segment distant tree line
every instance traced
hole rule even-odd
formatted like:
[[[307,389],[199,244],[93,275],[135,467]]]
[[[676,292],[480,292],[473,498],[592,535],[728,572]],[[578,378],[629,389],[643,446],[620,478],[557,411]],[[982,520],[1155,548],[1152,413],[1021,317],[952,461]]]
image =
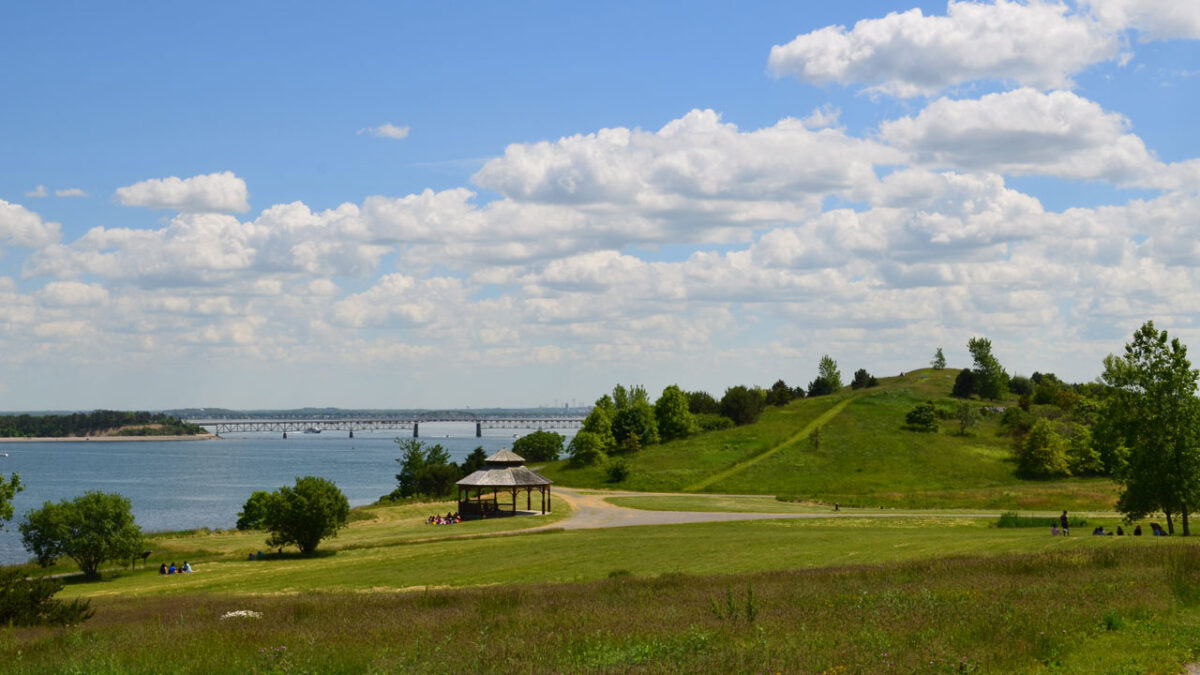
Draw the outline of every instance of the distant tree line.
[[[193,435],[205,433],[203,428],[163,413],[98,410],[88,413],[35,416],[28,415],[0,416],[0,437],[20,438],[39,437],[64,437],[92,435],[125,427],[142,427],[121,430],[120,435]],[[146,428],[152,425],[162,428]]]

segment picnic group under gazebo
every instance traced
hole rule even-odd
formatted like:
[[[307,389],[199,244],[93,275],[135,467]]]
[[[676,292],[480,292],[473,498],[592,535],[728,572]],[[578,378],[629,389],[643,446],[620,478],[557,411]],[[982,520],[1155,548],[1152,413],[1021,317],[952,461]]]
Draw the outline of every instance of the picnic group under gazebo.
[[[526,511],[533,511],[531,493],[536,490],[540,494],[540,510],[543,515],[551,511],[550,480],[524,466],[525,459],[507,449],[503,449],[487,458],[483,468],[458,481],[458,512],[464,518],[483,518],[517,514],[517,500],[520,491],[525,491],[527,499]],[[502,510],[498,494],[512,495],[511,510]]]

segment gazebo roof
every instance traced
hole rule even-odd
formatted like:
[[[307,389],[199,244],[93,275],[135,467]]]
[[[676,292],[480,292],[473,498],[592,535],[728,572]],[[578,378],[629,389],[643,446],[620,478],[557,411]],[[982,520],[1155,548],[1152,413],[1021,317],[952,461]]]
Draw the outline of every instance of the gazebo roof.
[[[458,486],[473,488],[532,487],[551,485],[552,481],[525,467],[523,458],[510,450],[505,448],[487,457],[485,467],[456,482]]]
[[[523,466],[494,468],[479,470],[458,481],[457,485],[464,487],[478,488],[533,487],[552,484],[552,481]]]

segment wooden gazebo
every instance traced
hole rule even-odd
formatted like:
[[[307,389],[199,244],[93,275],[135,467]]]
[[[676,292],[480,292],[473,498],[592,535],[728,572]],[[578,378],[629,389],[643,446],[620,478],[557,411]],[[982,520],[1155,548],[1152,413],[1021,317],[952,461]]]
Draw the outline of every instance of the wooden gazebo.
[[[533,490],[539,491],[541,514],[549,513],[551,508],[550,480],[524,466],[525,459],[507,449],[503,449],[485,459],[485,467],[458,481],[458,512],[464,517],[482,518],[503,515],[513,515],[517,513],[517,500],[519,492],[525,490],[527,498],[527,510],[532,510],[531,494]],[[498,497],[500,493],[512,495],[511,512],[500,509]]]

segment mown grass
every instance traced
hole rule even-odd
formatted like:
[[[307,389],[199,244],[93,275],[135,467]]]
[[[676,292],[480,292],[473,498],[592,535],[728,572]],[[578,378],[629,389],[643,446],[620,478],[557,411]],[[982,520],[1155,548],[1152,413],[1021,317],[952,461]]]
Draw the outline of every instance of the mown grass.
[[[568,502],[553,495],[552,512],[544,515],[508,517],[463,522],[455,525],[427,525],[425,521],[429,515],[450,513],[458,508],[456,502],[446,501],[358,507],[352,510],[351,522],[334,537],[322,541],[317,552],[318,558],[340,551],[391,546],[420,540],[467,538],[490,535],[552,525],[568,517],[572,512]],[[147,545],[152,552],[144,567],[139,560],[137,573],[156,573],[160,563],[182,562],[201,563],[244,561],[248,555],[261,550],[268,556],[297,559],[294,548],[288,549],[280,556],[266,547],[267,534],[262,531],[212,530],[203,529],[149,534]],[[78,567],[70,560],[65,558],[45,570],[32,564],[20,566],[27,574],[69,574],[78,572]],[[523,498],[518,500],[518,509],[526,506]]]
[[[1175,543],[1154,546],[1065,548],[1037,553],[986,557],[946,557],[907,562],[740,574],[621,573],[596,581],[408,592],[328,592],[293,595],[231,595],[222,593],[98,599],[93,621],[67,629],[0,629],[0,664],[13,673],[452,672],[673,672],[788,673],[943,672],[1174,673],[1195,656],[1200,640],[1200,549]],[[262,619],[220,619],[224,613],[242,608],[262,613]],[[527,549],[526,562],[536,564],[536,549]]]
[[[1112,481],[1102,478],[1031,481],[1016,477],[1010,438],[1000,435],[999,415],[985,415],[979,427],[959,436],[953,421],[944,421],[939,433],[923,433],[904,429],[906,412],[928,399],[949,412],[959,402],[949,397],[955,371],[920,370],[881,380],[880,387],[812,399],[801,399],[781,408],[769,407],[758,423],[647,448],[628,459],[632,475],[620,484],[608,484],[602,467],[572,469],[564,461],[546,467],[542,473],[567,486],[679,492],[692,488],[709,493],[766,494],[802,501],[863,506],[907,508],[957,508],[1003,510],[1111,510],[1118,490]],[[847,407],[821,425],[821,442],[815,447],[808,439],[807,426],[844,401]],[[1015,405],[1015,401],[1004,401],[997,405]]]
[[[116,573],[99,583],[73,583],[63,590],[62,597],[146,596],[194,593],[299,593],[317,589],[324,591],[382,591],[432,587],[588,581],[602,579],[618,569],[646,577],[668,572],[704,575],[804,568],[841,564],[893,562],[948,555],[995,555],[1073,549],[1170,546],[1174,540],[1150,538],[1051,537],[1048,530],[995,529],[994,518],[918,516],[878,518],[866,516],[725,522],[565,531],[555,530],[498,537],[457,538],[397,543],[382,535],[378,544],[344,548],[309,557],[290,554],[256,562],[227,557],[194,565],[195,573],[162,577],[152,569]],[[1089,525],[1100,524],[1114,530],[1118,520],[1089,518]]]

